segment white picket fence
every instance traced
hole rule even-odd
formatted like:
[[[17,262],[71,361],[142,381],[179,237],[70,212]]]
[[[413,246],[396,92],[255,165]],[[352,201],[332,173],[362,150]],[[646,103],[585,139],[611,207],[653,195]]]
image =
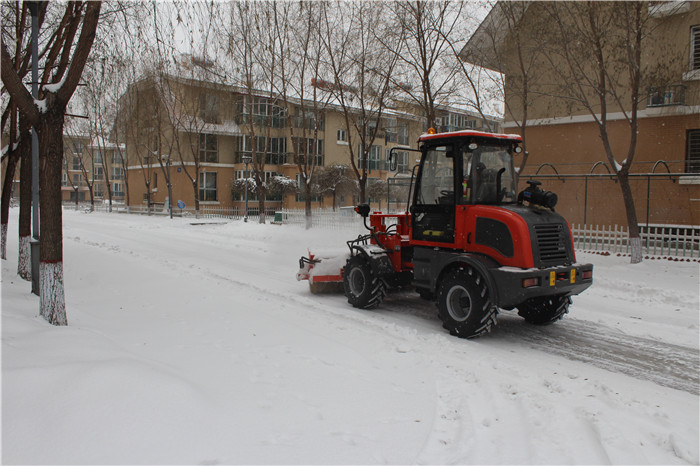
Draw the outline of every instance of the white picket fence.
[[[666,256],[682,258],[693,258],[700,257],[700,226],[672,225],[640,225],[640,233],[643,251],[643,255],[662,257]],[[584,251],[599,251],[613,253],[630,254],[630,249],[628,228],[616,225],[611,226],[589,225],[573,225],[572,230],[575,248]]]

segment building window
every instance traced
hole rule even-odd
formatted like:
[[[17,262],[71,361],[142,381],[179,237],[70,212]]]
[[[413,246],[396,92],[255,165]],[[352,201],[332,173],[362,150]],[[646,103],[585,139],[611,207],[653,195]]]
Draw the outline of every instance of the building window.
[[[124,192],[124,184],[122,183],[115,183],[114,182],[112,191],[114,197],[124,197],[125,193]]]
[[[696,25],[691,28],[690,51],[690,70],[700,70],[700,25]]]
[[[99,149],[93,151],[94,161],[94,163],[102,163],[103,158],[102,157],[102,153]]]
[[[342,142],[346,143],[347,141],[347,134],[345,129],[338,129],[337,132],[337,142],[341,143]]]
[[[73,186],[78,186],[82,184],[83,180],[83,175],[81,174],[73,174],[72,178],[73,184]]]
[[[322,113],[314,111],[313,109],[304,109],[297,107],[295,109],[294,126],[297,128],[305,128],[309,130],[325,131],[324,116]]]
[[[104,178],[104,174],[103,167],[101,166],[97,166],[95,167],[94,168],[94,179],[99,180],[105,179]]]
[[[447,131],[458,131],[468,129],[473,129],[475,126],[475,120],[470,120],[468,115],[451,113],[447,116],[448,126]]]
[[[299,162],[303,164],[306,163],[306,156],[309,155],[315,156],[315,160],[314,162],[316,166],[323,166],[324,161],[323,158],[324,149],[323,144],[323,140],[311,138],[299,138],[295,137],[294,140],[299,156]]]
[[[262,155],[264,150],[265,160],[265,164],[281,165],[286,163],[286,158],[287,146],[285,137],[276,137],[266,138],[263,136],[255,136],[256,152],[256,157],[258,161],[262,161]],[[252,139],[248,134],[238,138],[237,146],[237,150],[234,161],[236,163],[244,163],[242,159],[245,156],[252,157]]]
[[[200,108],[199,117],[206,123],[219,123],[219,97],[215,94],[204,94],[200,96]]]
[[[154,178],[153,185],[153,189],[157,189],[158,187],[158,175],[157,173],[153,173],[153,180]]]
[[[68,175],[66,173],[62,173],[62,186],[68,186]]]
[[[382,146],[376,145],[372,145],[369,151],[368,158],[368,168],[371,172],[371,170],[383,169],[381,161]],[[363,154],[361,144],[358,147],[358,168],[360,169],[364,168],[362,156]]]
[[[71,191],[70,194],[70,200],[75,202],[77,198],[78,201],[85,201],[85,192],[83,191],[79,192]]]
[[[409,145],[408,130],[408,125],[404,124],[400,124],[397,129],[398,131],[398,138],[397,140],[398,144],[403,145]]]
[[[674,85],[670,85],[662,88],[650,88],[648,93],[647,104],[648,107],[653,107],[677,105],[685,105],[685,96],[686,86],[678,84]]]
[[[80,157],[74,156],[72,160],[72,170],[80,170],[81,168],[81,161]]]
[[[119,164],[119,165],[123,164],[123,159],[121,154],[119,153],[113,153],[111,160],[111,163],[116,165]]]
[[[280,165],[286,163],[286,137],[273,137],[268,140],[266,159],[266,164]]]
[[[286,124],[286,117],[287,113],[286,108],[277,105],[268,99],[256,97],[252,98],[252,102],[247,96],[238,105],[238,113],[242,115],[238,119],[240,123],[251,123],[264,127],[283,128]]]
[[[76,154],[82,154],[83,148],[82,142],[80,141],[74,141],[73,144],[73,153]]]
[[[686,173],[700,173],[700,129],[687,130],[686,168]]]
[[[100,183],[96,183],[94,186],[94,195],[97,197],[102,197],[104,196],[104,192],[103,185]]]
[[[123,167],[117,166],[113,167],[112,166],[111,177],[113,180],[117,180],[124,179],[124,171]]]
[[[213,172],[201,172],[199,179],[199,201],[217,201],[217,173]]]
[[[388,125],[385,128],[385,142],[386,144],[391,143],[396,143],[398,140],[398,129],[395,121],[390,125],[392,126]]]
[[[200,162],[218,163],[218,140],[216,135],[210,134],[200,134]]]

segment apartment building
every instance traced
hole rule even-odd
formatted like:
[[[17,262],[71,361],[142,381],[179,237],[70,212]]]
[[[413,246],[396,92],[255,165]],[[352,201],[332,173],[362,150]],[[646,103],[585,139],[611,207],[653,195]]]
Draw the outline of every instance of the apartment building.
[[[462,58],[469,61],[478,56],[484,64],[505,74],[505,97],[509,110],[502,125],[505,132],[520,132],[519,126],[525,121],[529,160],[520,180],[536,178],[560,196],[558,209],[573,223],[626,225],[625,209],[620,190],[613,176],[607,176],[615,170],[607,161],[598,126],[589,109],[584,108],[571,94],[566,94],[567,85],[555,68],[568,66],[565,56],[547,52],[547,31],[556,30],[556,22],[551,15],[553,2],[498,2],[462,51]],[[641,4],[646,25],[641,54],[642,90],[638,113],[637,147],[630,177],[639,224],[700,225],[700,2],[668,2],[646,2]],[[631,134],[626,118],[630,115],[629,95],[623,92],[619,101],[609,98],[606,118],[612,149],[619,156],[617,162],[623,164]],[[572,55],[568,57],[589,71],[595,64],[595,57]],[[627,79],[624,66],[608,78],[608,82],[623,83]],[[558,5],[560,11],[576,12],[576,1]],[[593,2],[596,7],[609,8],[621,5],[608,2]],[[563,18],[574,27],[581,18]],[[527,109],[522,103],[525,89],[528,93]],[[527,67],[527,90],[524,85],[524,67]],[[623,21],[614,25],[621,31]],[[602,116],[598,107],[596,117]],[[591,84],[581,83],[583,88]]]
[[[126,191],[124,182],[125,174],[122,156],[123,148],[99,138],[95,138],[88,135],[64,134],[64,164],[62,172],[62,199],[64,203],[77,202],[77,203],[90,202],[92,193],[92,200],[96,203],[101,203],[109,200],[110,188],[112,203],[124,204]]]
[[[300,176],[295,154],[305,159],[314,158],[317,173],[334,166],[345,166],[346,177],[355,178],[351,169],[350,144],[353,144],[356,166],[363,168],[359,155],[358,133],[348,134],[344,112],[338,104],[327,100],[282,99],[279,95],[219,83],[212,79],[163,75],[146,77],[133,85],[120,99],[119,107],[118,139],[125,142],[130,205],[179,205],[194,208],[196,192],[200,205],[243,209],[244,197],[239,180],[248,178],[252,169],[253,147],[266,180],[281,179],[299,182]],[[379,120],[368,122],[369,130],[374,136],[366,166],[370,183],[398,175],[388,170],[388,160],[391,149],[397,148],[398,173],[408,175],[415,164],[415,155],[401,148],[415,148],[415,142],[426,129],[424,119],[411,105],[397,104],[385,110]],[[313,208],[352,205],[358,201],[358,192],[350,181],[341,189],[330,189],[313,194],[312,203]],[[442,131],[483,127],[477,114],[454,108],[440,108]],[[268,213],[283,208],[301,208],[305,204],[301,191],[277,191],[273,189],[267,195],[265,205]],[[248,193],[249,211],[257,211],[256,193]],[[383,200],[374,189],[371,201],[375,206]]]

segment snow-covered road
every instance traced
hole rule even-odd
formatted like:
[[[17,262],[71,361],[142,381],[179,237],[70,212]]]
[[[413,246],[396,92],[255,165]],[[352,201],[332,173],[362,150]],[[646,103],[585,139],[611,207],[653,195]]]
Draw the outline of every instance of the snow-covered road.
[[[632,267],[622,258],[579,254],[579,261],[593,261],[595,285],[575,300],[570,314],[553,326],[529,326],[513,312],[503,312],[492,334],[467,342],[444,332],[433,305],[408,292],[391,293],[378,310],[362,311],[350,307],[342,295],[311,295],[305,282],[294,281],[298,258],[309,248],[339,248],[358,232],[305,231],[294,227],[233,222],[193,225],[182,219],[65,212],[64,219],[66,286],[69,328],[55,329],[37,317],[38,301],[16,275],[16,238],[11,237],[2,277],[3,463],[177,463],[200,464],[263,463],[459,463],[696,464],[700,461],[698,434],[700,378],[698,263],[651,261]]]

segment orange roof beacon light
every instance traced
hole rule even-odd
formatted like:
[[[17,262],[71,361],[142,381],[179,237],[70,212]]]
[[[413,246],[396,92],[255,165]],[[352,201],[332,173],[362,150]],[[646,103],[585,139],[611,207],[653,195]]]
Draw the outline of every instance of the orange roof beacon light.
[[[436,132],[435,128],[432,127],[428,129],[427,133],[431,135],[436,134]]]

